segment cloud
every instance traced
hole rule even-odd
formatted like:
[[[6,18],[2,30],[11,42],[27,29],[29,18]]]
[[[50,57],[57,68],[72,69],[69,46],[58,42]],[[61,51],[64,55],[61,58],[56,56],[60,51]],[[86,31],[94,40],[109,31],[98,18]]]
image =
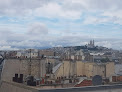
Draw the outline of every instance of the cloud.
[[[96,45],[105,47],[110,48],[112,48],[112,43],[111,43],[108,41],[99,41],[101,42],[96,42]]]
[[[40,23],[34,23],[29,26],[30,27],[27,33],[27,34],[35,36],[44,35],[48,34],[48,29],[44,24]]]
[[[49,34],[45,35],[45,33],[42,35],[40,36],[36,35],[35,37],[35,33],[34,33],[30,35],[27,33],[26,33],[22,35],[23,34],[18,34],[11,31],[0,31],[0,35],[1,34],[3,34],[3,38],[2,35],[0,37],[1,37],[0,40],[0,46],[1,50],[13,50],[27,48],[42,48],[46,47],[63,46],[77,46],[86,45],[86,43],[88,43],[90,39],[95,39],[96,45],[100,46],[104,46],[109,48],[122,49],[121,47],[122,43],[121,41],[122,39],[118,39],[106,38],[102,38],[102,40],[99,36],[95,38],[92,36],[80,34],[71,34],[70,32],[70,35],[66,34],[68,35],[57,36],[53,36]]]
[[[59,32],[59,30],[50,30],[45,24],[37,22],[31,24],[30,25],[29,23],[27,32],[23,33],[14,32],[10,29],[12,28],[4,28],[0,29],[0,43],[1,49],[14,49],[31,48],[40,48],[47,47],[62,46],[75,46],[86,45],[87,42],[89,42],[89,40],[93,39],[97,40],[96,43],[96,45],[103,46],[111,48],[116,48],[120,47],[122,43],[121,44],[121,39],[116,39],[118,38],[112,39],[111,39],[103,37],[101,39],[100,35],[102,34],[97,35],[93,34],[94,35],[89,34],[85,34],[82,32],[75,32],[64,30],[63,30]],[[56,34],[54,33],[57,32]]]
[[[122,18],[121,13],[122,15],[122,8],[121,10],[111,11],[106,11],[101,15],[103,16],[107,16],[109,18],[113,19],[112,23],[113,21],[113,23],[122,25]]]
[[[99,46],[103,46],[108,48],[112,48],[118,50],[122,50],[122,46],[121,48],[122,42],[121,41],[122,39],[116,39],[110,38],[112,39],[97,39],[96,43],[95,44]]]
[[[13,48],[10,46],[0,46],[0,50],[19,50],[17,48]]]
[[[96,24],[94,25],[99,24],[104,24],[108,22],[110,22],[111,19],[109,18],[101,18],[92,16],[88,16],[84,21],[83,23],[86,24],[94,24],[92,25]]]
[[[57,2],[55,2],[52,0],[35,0],[37,1],[33,0],[20,0],[22,1],[18,0],[0,0],[0,14],[2,15],[11,16],[9,15],[14,16],[29,16],[27,15],[35,16],[50,17],[48,18],[52,17],[56,17],[71,18],[76,18],[80,17],[81,13],[81,12],[74,11],[69,9],[67,10],[66,8],[66,11],[64,7]]]
[[[49,3],[47,4],[42,7],[40,7],[36,9],[35,10],[34,12],[35,16],[40,16],[50,18],[65,18],[72,19],[76,19],[80,18],[80,17],[82,13],[77,11],[69,10],[68,8],[68,10],[63,8],[63,6],[58,4],[59,3]]]
[[[39,16],[38,17],[54,18],[58,18],[73,19],[80,19],[82,16],[84,12],[101,12],[104,17],[104,15],[110,17],[110,14],[113,13],[115,14],[112,16],[121,17],[119,13],[121,13],[122,9],[121,3],[122,4],[121,0],[104,0],[100,1],[96,0],[63,0],[59,1],[55,0],[20,0],[0,0],[0,15],[4,15],[8,16],[12,15],[13,16],[19,16],[26,17],[24,16],[33,17]],[[120,23],[119,19],[114,23]]]
[[[97,40],[96,44],[98,45],[105,46],[111,48],[118,48],[122,45],[121,40],[122,39],[118,39],[121,34],[120,29],[121,29],[118,25],[119,29],[112,29],[117,25],[113,26],[98,26],[96,25],[105,24],[118,24],[122,25],[122,1],[120,0],[101,0],[103,1],[95,0],[0,0],[0,17],[1,15],[0,20],[1,20],[0,25],[0,45],[2,49],[21,48],[27,48],[31,47],[32,48],[41,47],[62,46],[64,46],[85,45],[90,39],[93,39]],[[112,37],[115,37],[116,40],[113,41]],[[86,25],[90,24],[93,26],[88,26]],[[116,30],[118,31],[113,31]],[[107,37],[109,38],[104,38]],[[110,38],[112,39],[107,39]]]
[[[3,15],[8,15],[9,13],[9,17],[11,15],[24,15],[30,13],[31,13],[32,10],[38,7],[40,7],[49,2],[51,0],[35,0],[37,1],[33,0],[20,0],[22,1],[18,0],[0,0],[0,13]]]

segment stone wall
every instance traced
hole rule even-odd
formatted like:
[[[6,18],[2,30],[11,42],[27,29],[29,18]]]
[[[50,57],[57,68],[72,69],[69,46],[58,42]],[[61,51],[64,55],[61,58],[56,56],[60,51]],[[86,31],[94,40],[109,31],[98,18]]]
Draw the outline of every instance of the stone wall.
[[[29,65],[30,61],[29,59],[9,59],[5,60],[5,63],[3,68],[2,79],[4,81],[12,81],[12,77],[16,76],[15,75],[15,73],[21,74],[25,75],[24,76],[25,79],[30,73],[31,70],[31,76],[32,75],[36,78],[44,77],[46,72],[45,69],[45,60],[39,60],[41,59],[36,60],[38,59],[32,59],[31,62],[31,69],[30,69]]]

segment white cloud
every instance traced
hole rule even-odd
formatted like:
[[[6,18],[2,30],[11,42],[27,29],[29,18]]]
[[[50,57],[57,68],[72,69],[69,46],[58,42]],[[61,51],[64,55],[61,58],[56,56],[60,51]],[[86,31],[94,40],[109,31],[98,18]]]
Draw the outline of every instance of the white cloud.
[[[94,43],[99,46],[107,47],[108,48],[112,48],[112,43],[108,41],[101,41]]]
[[[37,8],[34,12],[35,16],[39,16],[51,18],[65,18],[72,19],[76,19],[80,18],[80,17],[82,13],[78,11],[68,10],[64,10],[63,7],[64,6],[62,6],[57,3],[49,3],[47,4],[42,7]]]
[[[121,17],[122,13],[122,8],[121,10],[111,11],[106,11],[101,15],[103,16],[107,16],[109,18],[113,19],[113,23],[117,24],[121,24],[122,26],[122,15]]]
[[[92,16],[89,16],[85,19],[84,24],[96,24],[104,22],[104,21],[96,17]]]
[[[116,48],[116,47],[120,49],[121,49],[121,44],[122,46],[121,39],[113,39],[115,40],[106,38],[101,39],[99,36],[95,38],[93,36],[89,37],[89,35],[77,34],[64,35],[60,36],[53,36],[49,34],[45,35],[44,33],[44,36],[39,36],[34,34],[28,35],[28,33],[24,34],[21,37],[20,35],[22,34],[18,34],[11,32],[13,31],[3,31],[5,32],[0,31],[0,35],[1,34],[3,34],[3,38],[2,35],[0,37],[1,37],[0,42],[0,46],[1,50],[9,50],[23,48],[35,48],[48,47],[59,46],[57,45],[64,46],[74,46],[79,45],[77,46],[84,45],[91,39],[93,39],[97,40],[96,43],[96,45],[103,46],[110,48]]]
[[[17,48],[13,48],[10,46],[0,46],[0,50],[19,50]]]
[[[40,7],[49,2],[49,0],[35,0],[37,1],[33,0],[0,0],[0,13],[4,15],[4,14],[7,15],[9,14],[9,16],[12,15],[24,15],[29,13],[31,9],[32,10],[36,8]]]
[[[90,37],[90,33],[87,34],[87,29],[86,28],[86,33],[81,31],[84,29],[80,29],[80,31],[81,32],[77,32],[77,28],[74,28],[82,25],[80,21],[80,23],[73,22],[77,19],[84,20],[83,24],[97,24],[108,23],[106,22],[121,24],[122,26],[122,1],[120,0],[0,0],[0,16],[9,16],[9,17],[13,16],[17,18],[17,20],[15,19],[9,19],[9,22],[14,22],[19,23],[21,24],[5,24],[1,22],[0,27],[0,44],[2,49],[20,48],[29,47],[40,47],[51,46],[55,46],[62,45],[60,46],[77,45],[86,44],[90,39],[94,39],[94,38],[99,40],[101,35],[102,35],[104,34],[92,35]],[[62,22],[52,22],[56,25],[55,26],[54,29],[49,28],[47,27],[51,25],[47,25],[42,22],[40,23],[35,21],[40,21],[38,20],[34,20],[35,17],[41,18],[39,17],[43,18],[58,19],[64,21]],[[120,39],[118,42],[117,41],[107,41],[109,39],[103,39],[100,43],[100,41],[95,44],[100,45],[108,47],[120,47],[121,45]],[[83,16],[81,15],[86,13],[89,16],[83,15]],[[33,24],[27,25],[30,21],[31,22]],[[69,32],[65,30],[68,30],[68,24],[69,23]],[[26,24],[25,21],[26,19],[28,23]],[[63,28],[63,30],[62,29],[58,30],[58,28]],[[75,30],[74,31],[70,31],[71,28],[71,30]],[[65,25],[65,28],[62,27]],[[57,30],[55,27],[58,27]],[[98,16],[94,16],[94,14],[96,15]],[[69,20],[71,21],[67,21],[67,19]],[[114,43],[117,42],[116,45]],[[83,27],[78,27],[81,28]]]
[[[29,29],[27,33],[30,35],[37,36],[41,35],[45,35],[48,34],[48,29],[44,24],[37,22],[32,24],[29,26]]]
[[[114,16],[121,17],[121,15],[122,5],[121,7],[122,1],[120,0],[101,0],[103,1],[95,0],[60,0],[62,1],[58,0],[59,1],[55,0],[0,0],[0,15],[4,15],[8,16],[13,15],[13,16],[18,15],[16,16],[21,16],[21,15],[25,17],[25,16],[32,17],[38,16],[52,18],[62,18],[75,19],[79,19],[83,13],[84,12],[101,12],[105,15],[109,17],[111,17],[110,14],[112,13],[114,13]],[[119,23],[120,22],[119,19],[115,22]],[[107,13],[105,12],[112,12],[109,14],[105,14]]]

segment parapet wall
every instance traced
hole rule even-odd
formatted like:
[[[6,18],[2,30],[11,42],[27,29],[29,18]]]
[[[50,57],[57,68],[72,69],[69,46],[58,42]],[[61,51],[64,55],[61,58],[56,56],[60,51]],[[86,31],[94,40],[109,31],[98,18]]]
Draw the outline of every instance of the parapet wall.
[[[7,82],[3,81],[1,86],[0,87],[0,92],[122,92],[122,84],[112,85],[98,86],[83,87],[75,88],[64,88],[60,89],[62,88],[58,89],[43,89],[40,87],[41,88],[37,87],[39,88],[35,87],[32,87],[17,83]]]
[[[37,92],[39,91],[35,89],[25,85],[17,83],[8,82],[2,81],[1,85],[0,86],[0,92]]]
[[[114,85],[100,86],[96,86],[84,87],[74,88],[70,88],[56,89],[51,89],[43,90],[41,89],[37,91],[40,92],[122,92],[122,84],[120,85]]]

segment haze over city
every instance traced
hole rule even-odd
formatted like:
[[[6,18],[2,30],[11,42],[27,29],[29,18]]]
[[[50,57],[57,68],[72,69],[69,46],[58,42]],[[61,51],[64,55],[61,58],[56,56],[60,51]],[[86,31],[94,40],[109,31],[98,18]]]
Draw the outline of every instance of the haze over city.
[[[94,39],[95,41],[95,45],[102,46],[110,48],[118,49],[122,49],[121,44],[122,46],[122,36],[121,38],[122,33],[121,28],[122,30],[122,15],[121,17],[122,11],[122,1],[120,0],[0,0],[0,50],[14,50],[22,48],[43,48],[47,47],[66,46],[70,46],[83,45],[88,44],[89,40]]]

